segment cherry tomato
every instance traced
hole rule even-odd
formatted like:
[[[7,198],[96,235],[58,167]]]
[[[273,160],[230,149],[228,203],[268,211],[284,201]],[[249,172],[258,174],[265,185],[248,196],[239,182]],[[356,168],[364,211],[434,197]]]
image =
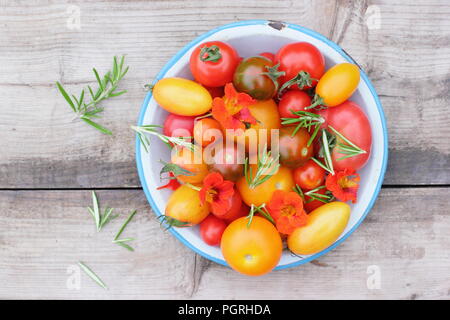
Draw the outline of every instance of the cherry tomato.
[[[203,158],[200,153],[201,153],[200,147],[196,146],[194,153],[189,149],[177,146],[176,146],[171,155],[171,162],[190,172],[192,174],[182,174],[176,175],[177,179],[182,182],[187,183],[198,184],[202,182],[205,176],[209,173],[208,166],[204,163]]]
[[[217,120],[210,118],[205,118],[198,120],[195,124],[193,131],[194,141],[199,145],[204,147],[215,141],[215,134],[218,133],[222,134],[221,126]],[[217,130],[215,132],[212,130]]]
[[[291,168],[296,168],[305,164],[313,155],[313,147],[311,144],[308,148],[307,143],[310,138],[310,136],[306,128],[300,128],[293,137],[292,135],[296,127],[284,127],[280,129],[279,136],[279,146],[280,162],[285,166]]]
[[[200,223],[202,220],[208,216],[210,210],[209,203],[201,204],[200,200],[199,192],[185,185],[181,185],[180,187],[171,194],[167,203],[165,211],[165,215],[175,219],[179,221],[186,222],[193,225]]]
[[[241,213],[242,199],[238,191],[235,188],[235,191],[232,197],[228,199],[228,201],[231,205],[229,210],[224,214],[223,215],[219,215],[215,214],[218,218],[229,221],[235,220],[237,218],[241,216]]]
[[[264,57],[265,57],[269,59],[275,64],[276,64],[276,62],[275,55],[273,53],[269,52],[264,52],[257,55]]]
[[[296,229],[288,236],[288,247],[293,253],[301,255],[308,255],[317,253],[325,249],[334,243],[344,230],[348,223],[351,209],[349,205],[342,202],[331,202],[320,207],[309,214],[306,226],[300,227]]]
[[[282,253],[282,242],[279,233],[272,223],[262,217],[254,216],[248,227],[248,219],[244,217],[238,219],[232,222],[225,230],[222,236],[221,245],[221,249],[226,262],[235,270],[243,274],[253,276],[257,276],[265,274],[271,271],[277,265]]]
[[[223,86],[227,83],[232,82],[234,73],[240,58],[238,54],[234,48],[226,43],[219,41],[210,41],[199,45],[192,53],[190,59],[190,69],[196,81],[208,87],[219,87]]]
[[[162,108],[171,113],[184,116],[196,116],[201,115],[209,111],[212,106],[212,98],[209,92],[202,86],[194,81],[182,78],[163,78],[156,83],[152,90],[153,96],[156,101]]]
[[[235,183],[241,195],[243,201],[249,206],[253,204],[257,206],[270,201],[275,190],[291,191],[295,184],[293,178],[291,170],[281,165],[277,172],[268,179],[262,183],[251,189],[244,176]]]
[[[345,101],[354,93],[358,86],[360,79],[359,69],[356,65],[348,63],[342,63],[334,66],[327,71],[320,80],[316,88],[316,94],[322,98],[325,105],[329,107],[337,106]]]
[[[321,52],[312,44],[305,42],[298,42],[294,43],[291,43],[284,46],[280,49],[276,55],[276,59],[280,64],[279,70],[285,72],[284,76],[280,77],[280,84],[283,84],[297,76],[302,71],[308,73],[310,77],[317,80],[321,78],[325,71],[325,59]],[[306,86],[299,88],[297,84],[292,85],[290,89],[307,89],[314,86],[318,81],[313,80],[310,86]]]
[[[243,60],[238,66],[234,74],[233,83],[237,91],[244,92],[258,100],[266,100],[272,98],[276,93],[278,89],[278,85],[276,72],[270,69],[275,65],[270,59],[259,56],[255,56]]]
[[[226,219],[223,220],[227,222],[227,223],[231,223],[233,221],[241,217],[247,217],[250,211],[250,207],[246,205],[246,204],[242,202],[241,206],[239,210],[236,215],[230,218]]]
[[[167,136],[174,137],[192,137],[193,135],[194,124],[195,116],[181,116],[173,114],[169,114],[166,119],[163,126],[163,134]]]
[[[311,99],[308,94],[303,91],[293,90],[289,90],[283,94],[279,102],[278,107],[279,113],[281,118],[295,118],[299,117],[293,114],[292,114],[291,110],[296,111],[303,111],[307,107],[311,105]]]
[[[238,150],[235,145],[231,146],[222,146],[218,148],[212,158],[210,166],[210,171],[215,171],[221,173],[225,180],[236,181],[244,175],[244,166],[242,161],[239,161]]]
[[[307,213],[309,213],[325,204],[325,202],[317,200],[312,198],[307,195],[305,195],[304,208],[305,209]],[[325,195],[327,191],[326,188],[324,188],[316,191],[315,193]]]
[[[324,184],[325,178],[325,170],[318,165],[312,160],[308,160],[303,166],[296,168],[293,172],[294,182],[299,185],[301,189],[310,190],[314,189]]]
[[[325,125],[329,126],[330,125],[351,142],[366,152],[365,153],[339,160],[342,157],[347,156],[339,151],[339,147],[334,148],[331,155],[333,166],[335,170],[342,170],[345,168],[352,168],[356,171],[362,168],[367,162],[370,156],[372,141],[371,127],[368,119],[361,107],[352,101],[347,101],[335,107],[322,110],[318,112],[325,120]],[[338,137],[337,138],[337,142],[347,144]],[[333,133],[332,129],[328,129],[329,133]]]
[[[200,234],[204,242],[211,246],[215,246],[219,245],[222,237],[222,235],[228,225],[222,220],[211,214],[205,218],[200,224]]]
[[[224,96],[224,88],[223,86],[219,87],[208,87],[204,86],[208,91],[211,95],[213,99],[217,97],[221,97],[220,98]]]

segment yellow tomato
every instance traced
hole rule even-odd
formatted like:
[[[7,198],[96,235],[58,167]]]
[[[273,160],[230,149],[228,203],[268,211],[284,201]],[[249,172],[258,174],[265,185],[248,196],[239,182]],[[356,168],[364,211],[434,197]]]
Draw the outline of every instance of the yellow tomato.
[[[190,149],[178,146],[173,149],[171,157],[171,162],[190,172],[191,174],[182,175],[184,174],[176,175],[177,179],[185,183],[197,184],[202,182],[204,178],[209,172],[208,166],[204,162],[202,156],[202,151],[200,147],[196,146],[193,153]]]
[[[268,203],[271,199],[272,195],[275,190],[291,191],[295,184],[293,178],[291,170],[285,167],[281,166],[276,173],[267,180],[254,188],[250,188],[247,182],[245,177],[240,178],[237,183],[237,187],[241,195],[244,202],[250,207],[253,203],[255,206],[259,206],[264,203]],[[253,168],[252,173],[254,177],[255,171]]]
[[[245,143],[247,150],[256,150],[258,143],[260,143],[263,148],[265,143],[270,149],[271,135],[271,129],[278,129],[281,127],[281,123],[277,105],[271,98],[270,100],[266,100],[260,101],[248,107],[249,110],[253,117],[257,120],[257,124],[251,124],[249,128],[245,130],[244,134],[236,137],[236,141],[242,145]],[[263,140],[260,140],[260,134]],[[262,131],[263,128],[267,131]],[[251,145],[249,149],[249,144]]]
[[[168,112],[184,116],[194,116],[203,114],[210,110],[212,105],[212,98],[208,90],[199,84],[191,80],[180,78],[165,78],[158,81],[153,88],[152,93],[157,103]]]
[[[359,69],[356,65],[348,63],[342,63],[334,66],[325,73],[319,81],[316,87],[316,93],[323,99],[326,106],[331,107],[339,105],[348,99],[354,92],[357,88],[360,80],[360,76]]]
[[[322,251],[334,243],[344,230],[348,223],[351,209],[349,205],[343,202],[335,202],[328,203],[316,209],[309,214],[306,226],[295,229],[293,233],[288,236],[288,247],[293,253],[301,255],[310,255]]]
[[[189,223],[193,225],[200,223],[210,212],[209,202],[202,205],[199,196],[199,192],[185,185],[182,185],[176,190],[172,193],[167,203],[165,211],[165,215],[173,218],[180,221]]]
[[[277,264],[281,257],[282,251],[282,242],[279,234],[274,225],[264,218],[254,216],[249,227],[247,227],[248,221],[247,217],[242,217],[233,221],[225,230],[222,236],[221,243],[221,249],[226,262],[235,270],[246,275],[257,276],[265,274],[271,271]]]

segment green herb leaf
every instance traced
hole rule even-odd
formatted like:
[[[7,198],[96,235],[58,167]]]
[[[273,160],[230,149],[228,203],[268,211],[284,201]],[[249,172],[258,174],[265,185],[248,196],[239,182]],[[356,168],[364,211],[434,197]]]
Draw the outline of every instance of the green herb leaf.
[[[78,264],[83,271],[95,282],[100,286],[105,289],[108,289],[105,283],[86,265],[83,262],[79,261]]]

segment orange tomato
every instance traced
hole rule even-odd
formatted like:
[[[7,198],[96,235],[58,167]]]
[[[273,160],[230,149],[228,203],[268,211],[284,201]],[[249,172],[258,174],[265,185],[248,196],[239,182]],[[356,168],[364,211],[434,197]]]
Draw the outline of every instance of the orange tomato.
[[[254,147],[255,149],[260,142],[263,148],[266,141],[269,149],[270,148],[271,134],[271,129],[279,129],[281,125],[277,104],[271,99],[267,100],[259,101],[258,102],[248,107],[249,111],[258,122],[255,124],[251,124],[249,128],[245,131],[243,135],[235,137],[238,143],[245,143],[247,150],[256,150],[251,148]],[[259,135],[261,135],[265,141],[260,141]],[[264,135],[264,131],[261,131],[262,129],[266,129],[266,134]],[[249,144],[253,144],[249,147]]]
[[[339,105],[348,99],[354,92],[357,88],[360,80],[360,76],[359,69],[356,65],[348,63],[342,63],[334,66],[327,71],[320,79],[316,87],[316,93],[323,99],[326,106],[331,107]]]
[[[192,175],[176,175],[177,179],[184,183],[188,183],[197,184],[202,182],[204,178],[208,173],[208,166],[204,162],[201,153],[201,147],[196,146],[193,152],[189,149],[182,147],[177,146],[172,152],[171,158],[171,162],[192,173]]]
[[[193,225],[197,224],[207,217],[210,211],[209,203],[201,204],[199,192],[185,185],[181,185],[179,188],[172,193],[167,203],[165,211],[165,215],[173,218],[180,221],[189,223]]]
[[[347,225],[350,217],[350,206],[343,202],[334,201],[323,205],[313,211],[309,214],[306,226],[297,228],[288,236],[288,247],[293,253],[301,255],[310,255],[322,251],[334,243],[342,233]]]
[[[292,171],[286,167],[280,166],[277,172],[264,182],[251,189],[247,182],[245,177],[240,178],[237,183],[237,187],[239,191],[244,202],[250,207],[253,203],[255,206],[259,206],[264,203],[268,203],[271,199],[273,193],[276,190],[292,191],[292,188],[295,186],[293,178]],[[253,168],[253,176],[255,175],[255,171]]]
[[[221,126],[217,120],[210,118],[203,118],[196,122],[194,126],[193,132],[194,140],[197,144],[204,147],[215,141],[215,135],[218,134],[222,135]]]
[[[264,218],[256,216],[254,216],[249,227],[247,227],[249,220],[245,217],[234,220],[225,230],[222,236],[221,243],[221,247],[222,253],[227,263],[235,270],[243,274],[253,276],[257,276],[265,274],[271,271],[277,264],[281,257],[282,251],[282,242],[279,234],[274,225]]]

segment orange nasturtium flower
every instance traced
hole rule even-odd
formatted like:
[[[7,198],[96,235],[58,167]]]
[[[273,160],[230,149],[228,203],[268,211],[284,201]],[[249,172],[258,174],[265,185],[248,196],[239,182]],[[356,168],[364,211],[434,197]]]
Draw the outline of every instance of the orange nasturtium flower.
[[[349,169],[345,168],[344,170],[336,172],[334,175],[330,174],[326,180],[326,187],[337,199],[345,202],[350,200],[355,204],[357,200],[357,193],[359,186],[360,176],[353,169]]]
[[[276,190],[273,194],[271,199],[267,206],[268,211],[276,223],[276,227],[280,233],[286,234],[290,234],[297,228],[306,225],[307,219],[307,215],[303,208],[303,199],[295,192],[289,192],[280,190]]]
[[[221,174],[217,172],[212,172],[205,177],[203,181],[203,186],[199,192],[200,199],[202,204],[208,201],[211,205],[211,209],[212,213],[219,215],[225,214],[230,208],[232,203],[231,203],[230,199],[234,194],[234,184],[232,181],[224,180]]]
[[[249,111],[248,106],[255,104],[256,100],[246,93],[237,92],[232,83],[225,84],[224,94],[225,93],[223,98],[218,97],[214,98],[212,106],[212,116],[221,124],[224,129],[232,129],[236,130],[240,129],[244,130],[246,127],[246,123],[252,124],[256,124],[256,120]]]

